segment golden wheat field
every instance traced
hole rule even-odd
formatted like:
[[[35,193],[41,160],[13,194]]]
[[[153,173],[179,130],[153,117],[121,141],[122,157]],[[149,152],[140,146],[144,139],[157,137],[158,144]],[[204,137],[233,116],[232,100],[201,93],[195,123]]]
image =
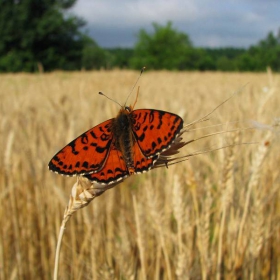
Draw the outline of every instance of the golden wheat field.
[[[61,247],[58,279],[265,279],[280,279],[280,151],[279,146],[280,90],[280,75],[268,72],[256,74],[242,73],[152,72],[146,71],[139,80],[140,92],[135,108],[153,108],[173,112],[181,116],[186,125],[206,115],[235,92],[234,96],[209,116],[209,120],[194,125],[191,130],[183,135],[186,140],[202,138],[180,149],[180,155],[203,153],[168,168],[158,168],[144,174],[132,176],[95,199],[87,206],[74,213],[67,223]],[[103,121],[116,116],[120,108],[113,102],[99,95],[100,90],[123,105],[138,76],[138,71],[111,71],[38,74],[1,74],[0,79],[0,152],[0,200],[0,279],[52,279],[53,275],[56,244],[64,211],[76,178],[61,176],[48,171],[48,162],[56,152],[80,134]],[[127,104],[134,103],[137,86]]]

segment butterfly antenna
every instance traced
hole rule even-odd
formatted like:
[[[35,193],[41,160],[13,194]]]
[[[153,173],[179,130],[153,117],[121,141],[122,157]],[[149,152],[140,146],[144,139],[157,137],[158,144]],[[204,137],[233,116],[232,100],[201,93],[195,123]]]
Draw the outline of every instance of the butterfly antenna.
[[[99,92],[99,94],[114,102],[120,106],[121,107],[123,107],[121,104],[109,97],[103,93],[101,92]]]
[[[138,86],[138,88],[136,98],[134,103],[132,107],[133,110],[137,102],[140,88],[140,86]]]
[[[132,88],[132,89],[127,98],[125,102],[125,106],[127,102],[132,93],[140,78],[142,74],[146,68],[147,67],[142,67],[141,72],[140,70],[140,74],[137,79],[135,83]],[[138,94],[139,90],[138,88],[137,96],[138,98]],[[134,106],[136,103],[135,101]],[[136,99],[137,101],[137,98]]]

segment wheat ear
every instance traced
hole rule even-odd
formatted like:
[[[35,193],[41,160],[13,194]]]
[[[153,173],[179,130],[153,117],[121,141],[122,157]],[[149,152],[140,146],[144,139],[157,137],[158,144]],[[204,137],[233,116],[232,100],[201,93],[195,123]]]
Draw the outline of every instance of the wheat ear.
[[[244,209],[240,224],[237,241],[237,247],[240,251],[243,248],[241,243],[242,239],[242,235],[249,209],[249,206],[252,190],[257,187],[259,180],[261,172],[261,168],[264,161],[266,155],[267,155],[271,140],[272,136],[272,135],[271,131],[268,131],[263,142],[260,143],[259,147],[254,156],[254,158],[252,164],[252,172],[248,185],[247,193],[246,196]]]
[[[225,159],[224,169],[222,174],[221,189],[222,193],[221,198],[222,199],[221,204],[220,228],[219,232],[218,243],[217,269],[217,273],[216,278],[218,280],[222,278],[221,272],[222,266],[222,258],[224,234],[225,229],[226,225],[226,220],[228,209],[232,201],[233,191],[233,165],[235,157],[235,152],[234,147],[237,142],[238,144],[238,133],[234,133],[233,138],[233,146],[225,151],[223,152],[227,152],[227,156],[223,158]]]
[[[208,179],[206,179],[205,186],[205,198],[202,204],[201,214],[200,215],[199,220],[197,223],[197,242],[200,255],[200,256],[202,279],[208,279],[209,277],[209,269],[210,265],[209,252],[210,227],[210,219],[211,207],[213,199],[212,196],[211,191],[211,187],[210,183]]]
[[[173,184],[172,195],[172,199],[173,213],[175,217],[177,223],[177,227],[178,253],[177,263],[175,273],[177,277],[177,279],[181,279],[182,275],[183,275],[184,263],[183,245],[182,234],[182,225],[184,214],[183,196],[183,192],[179,179],[178,175],[174,175]]]
[[[73,185],[71,193],[68,204],[65,210],[58,238],[55,257],[54,274],[54,280],[57,280],[58,274],[58,269],[59,259],[61,244],[66,224],[72,215],[74,213],[78,210],[88,205],[95,197],[99,196],[103,193],[108,189],[113,187],[117,184],[113,184],[105,187],[104,186],[94,185],[88,180],[82,177],[77,177],[77,182]]]

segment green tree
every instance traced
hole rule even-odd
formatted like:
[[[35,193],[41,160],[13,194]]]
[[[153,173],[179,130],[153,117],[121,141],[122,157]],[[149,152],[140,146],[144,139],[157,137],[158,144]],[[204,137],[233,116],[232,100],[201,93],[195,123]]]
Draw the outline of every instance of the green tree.
[[[280,53],[280,33],[277,37],[271,32],[269,32],[266,38],[262,40],[257,44],[249,48],[246,53],[242,54],[237,61],[238,69],[242,71],[265,71],[268,66],[274,71],[280,71],[280,59],[279,61]]]
[[[231,60],[227,57],[226,56],[222,56],[218,58],[216,63],[217,67],[217,70],[224,71],[232,71],[236,70],[235,68],[235,64],[233,60]]]
[[[275,37],[273,33],[271,32],[270,31],[265,39],[260,41],[258,45],[260,48],[265,49],[272,49],[276,47],[280,42],[279,43],[279,38]]]
[[[199,56],[197,62],[195,70],[196,69],[197,69],[201,71],[205,71],[208,70],[212,71],[217,70],[216,68],[216,64],[214,59],[208,54],[207,54],[205,50],[200,49],[200,51],[198,48],[199,52]]]
[[[80,18],[73,16],[66,16],[66,11],[74,5],[77,0],[0,0],[0,71],[36,71],[38,64],[41,64],[46,71],[57,69],[71,70],[76,69],[81,67],[81,54],[84,47],[84,37],[79,30],[85,23]]]
[[[81,56],[82,64],[82,68],[86,70],[98,69],[96,70],[98,70],[102,68],[108,68],[110,59],[109,60],[110,55],[108,52],[101,48],[90,38],[86,36],[84,38],[84,45]]]
[[[275,71],[280,71],[280,59],[279,61],[280,53],[280,31],[279,29],[278,36],[273,36],[275,35],[271,32],[270,31],[265,39],[260,41],[258,45],[259,51],[259,58],[261,62],[262,66],[263,70],[264,69],[268,66],[269,66]]]
[[[146,30],[141,29],[138,35],[138,41],[135,46],[134,55],[130,61],[130,65],[134,68],[138,69],[145,65],[149,67],[149,69],[178,69],[183,70],[186,66],[185,60],[189,54],[189,49],[193,46],[187,34],[182,33],[174,29],[171,22],[167,22],[166,26],[162,26],[156,23],[153,23],[153,32],[149,34]]]
[[[122,48],[116,47],[118,48],[114,48],[106,49],[107,51],[110,55],[109,67],[112,68],[118,68],[122,69],[125,68],[129,68],[130,65],[129,64],[130,60],[133,55],[134,51],[132,48]]]

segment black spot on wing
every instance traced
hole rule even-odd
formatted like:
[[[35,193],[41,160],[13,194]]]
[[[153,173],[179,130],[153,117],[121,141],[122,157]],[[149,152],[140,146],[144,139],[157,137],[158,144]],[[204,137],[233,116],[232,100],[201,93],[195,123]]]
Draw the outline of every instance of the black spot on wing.
[[[96,134],[92,131],[90,131],[91,136],[95,139],[97,139],[97,138]]]
[[[154,120],[154,111],[151,111],[149,115],[149,121],[151,124]]]
[[[52,160],[56,162],[59,162],[60,160],[57,155],[55,155]]]
[[[72,152],[74,155],[78,155],[79,153],[80,152],[76,151],[76,145],[75,144],[76,140],[75,140],[71,142],[67,145],[71,147],[72,151]]]
[[[91,166],[90,164],[90,169],[95,169],[101,166],[98,164],[92,164]]]
[[[81,141],[83,144],[87,144],[88,142],[88,138],[87,134],[82,134],[81,137]]]
[[[145,139],[145,133],[142,133],[138,138],[137,140],[141,142]]]

